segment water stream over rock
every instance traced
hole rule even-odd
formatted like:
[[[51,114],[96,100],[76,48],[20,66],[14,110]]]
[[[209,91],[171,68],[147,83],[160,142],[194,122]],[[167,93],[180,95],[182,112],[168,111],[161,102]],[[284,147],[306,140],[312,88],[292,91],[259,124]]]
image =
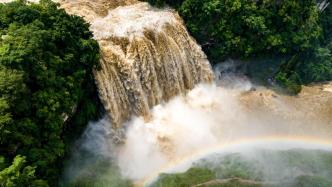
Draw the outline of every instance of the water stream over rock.
[[[149,109],[154,106],[170,99],[175,96],[185,93],[199,83],[204,82],[211,82],[213,79],[213,74],[207,58],[193,38],[188,33],[181,19],[177,13],[170,9],[161,10],[153,8],[146,3],[139,3],[132,1],[100,1],[92,3],[88,1],[68,2],[64,1],[62,5],[68,12],[83,16],[91,23],[91,29],[95,38],[100,44],[102,57],[100,62],[101,64],[101,69],[95,71],[95,77],[98,88],[100,98],[114,125],[119,126],[133,115],[149,117]]]

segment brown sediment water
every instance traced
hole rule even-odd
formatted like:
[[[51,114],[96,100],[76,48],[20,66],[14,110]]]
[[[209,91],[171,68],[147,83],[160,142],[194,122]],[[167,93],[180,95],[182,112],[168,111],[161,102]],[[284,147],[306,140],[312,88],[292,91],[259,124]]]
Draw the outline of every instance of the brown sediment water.
[[[253,142],[261,143],[274,141],[279,142],[286,141],[280,146],[292,145],[292,141],[303,142],[308,145],[312,141],[318,144],[332,145],[332,119],[331,114],[332,92],[326,90],[332,85],[329,83],[318,85],[305,86],[299,96],[290,96],[278,93],[263,87],[258,87],[254,90],[247,86],[248,83],[243,82],[243,86],[238,88],[227,88],[219,87],[213,84],[198,85],[184,96],[179,96],[164,104],[153,108],[151,119],[147,122],[141,117],[133,119],[129,124],[129,128],[126,133],[126,142],[118,148],[117,157],[119,166],[125,176],[138,181],[138,185],[153,173],[158,173],[171,166],[176,166],[184,161],[192,159],[195,155],[209,153],[216,150],[220,151],[225,147],[232,147],[239,144]],[[235,149],[239,152],[243,147]],[[150,163],[148,167],[145,163]]]
[[[102,0],[93,1],[83,0],[60,0],[61,7],[69,13],[81,16],[91,24],[90,28],[99,44],[101,52],[100,69],[94,71],[95,78],[100,98],[114,126],[119,127],[133,116],[131,121],[127,122],[126,141],[116,147],[116,161],[123,175],[128,178],[143,183],[156,176],[169,166],[176,166],[184,160],[193,159],[188,156],[203,152],[203,154],[248,142],[263,142],[273,140],[284,141],[295,140],[308,144],[312,142],[331,145],[332,137],[332,83],[304,86],[302,92],[297,96],[289,96],[277,93],[264,87],[258,87],[254,90],[248,89],[244,86],[238,89],[231,89],[220,87],[213,83],[214,77],[211,67],[201,48],[188,33],[179,15],[172,9],[156,9],[147,4],[132,0],[125,1],[117,0],[110,1]],[[248,84],[243,80],[238,80],[240,84]],[[112,144],[112,141],[105,141],[106,144]]]
[[[209,63],[201,48],[188,33],[181,19],[177,13],[170,9],[156,9],[145,3],[133,1],[98,1],[94,2],[86,1],[68,1],[61,2],[61,6],[66,9],[67,12],[82,16],[92,24],[90,28],[99,44],[101,48],[101,69],[94,72],[100,98],[114,125],[118,127],[133,115],[144,116],[148,120],[150,113],[150,108],[154,106],[170,99],[175,96],[184,94],[189,90],[193,89],[196,84],[203,82],[211,82],[213,79],[213,74]]]
[[[211,66],[201,48],[189,34],[186,29],[182,20],[175,10],[169,9],[158,9],[151,7],[148,3],[140,2],[136,0],[53,0],[59,3],[63,9],[70,14],[78,15],[82,17],[91,24],[90,29],[100,46],[101,57],[100,61],[101,69],[94,70],[95,80],[98,88],[99,96],[111,120],[114,127],[119,127],[132,116],[143,116],[148,120],[150,115],[150,108],[163,102],[166,102],[175,96],[183,94],[192,89],[199,83],[206,82],[211,82],[214,78]],[[0,0],[0,2],[8,2],[12,0]],[[38,2],[38,0],[34,0],[31,2]]]

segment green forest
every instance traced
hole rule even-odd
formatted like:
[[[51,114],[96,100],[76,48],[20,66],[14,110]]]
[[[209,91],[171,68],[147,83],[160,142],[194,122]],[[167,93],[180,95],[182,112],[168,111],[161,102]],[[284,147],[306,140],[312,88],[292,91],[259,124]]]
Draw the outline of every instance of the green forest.
[[[28,2],[24,0],[18,0],[13,2],[0,5],[0,187],[45,186],[58,186],[64,165],[63,160],[68,157],[69,151],[73,141],[79,137],[89,121],[100,118],[103,109],[98,99],[96,86],[94,82],[93,70],[99,67],[99,47],[92,34],[89,30],[89,24],[79,17],[68,14],[55,3],[50,0],[42,0],[37,4]],[[158,7],[170,6],[176,9],[184,21],[189,31],[202,47],[212,64],[216,64],[230,58],[245,60],[273,58],[280,59],[273,78],[278,87],[290,94],[298,94],[301,90],[301,85],[332,80],[332,5],[327,6],[324,10],[320,10],[316,0],[290,0],[284,1],[264,0],[149,0],[150,3]],[[193,170],[188,172],[204,172],[208,178],[215,173],[211,171],[199,170]],[[182,180],[186,176],[178,176]]]
[[[287,1],[263,0],[254,1],[248,0],[184,0],[180,1],[176,0],[149,0],[150,3],[159,7],[166,6],[171,6],[177,9],[180,15],[184,20],[188,29],[194,37],[202,46],[208,56],[211,63],[219,63],[229,58],[245,60],[266,59],[281,59],[277,70],[274,76],[275,81],[280,87],[285,89],[289,94],[297,94],[301,89],[301,85],[325,81],[332,80],[332,6],[330,5],[323,10],[319,10],[318,2],[323,4],[323,1],[312,0],[298,1],[293,0]]]
[[[92,72],[93,68],[98,68],[99,50],[97,42],[93,40],[87,24],[80,17],[67,15],[64,10],[58,9],[58,5],[48,0],[43,0],[38,4],[29,4],[25,1],[21,0],[6,4],[0,4],[0,120],[0,186],[12,187],[33,186],[56,186],[62,169],[62,161],[67,152],[71,139],[80,135],[89,120],[94,119],[97,114],[95,88]]]

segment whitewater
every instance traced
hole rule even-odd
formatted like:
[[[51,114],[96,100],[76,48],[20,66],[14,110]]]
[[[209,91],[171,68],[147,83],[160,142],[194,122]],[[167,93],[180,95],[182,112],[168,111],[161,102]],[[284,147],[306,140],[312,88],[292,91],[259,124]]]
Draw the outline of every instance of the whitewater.
[[[90,28],[102,48],[101,70],[94,71],[100,97],[106,109],[106,116],[98,122],[91,122],[79,142],[79,147],[90,153],[95,158],[104,158],[118,167],[121,176],[131,180],[138,186],[146,186],[155,180],[160,173],[185,171],[196,160],[212,153],[234,150],[246,150],[257,146],[269,148],[282,149],[298,148],[331,150],[332,136],[332,101],[331,84],[326,84],[304,87],[302,92],[296,97],[279,94],[266,88],[252,84],[243,74],[223,74],[223,68],[228,62],[224,62],[213,70],[201,48],[189,34],[178,14],[172,9],[156,9],[147,4],[134,1],[107,1],[99,0],[93,3],[86,1],[66,1],[60,3],[67,12],[82,16],[92,24]],[[93,173],[89,167],[90,159],[84,165],[74,156],[66,174],[68,178],[76,178],[82,173]],[[106,172],[104,177],[111,177],[112,174]],[[225,67],[232,68],[231,64]]]
[[[93,1],[83,0],[60,0],[60,4],[68,13],[81,16],[91,24],[90,29],[101,48],[101,68],[94,71],[95,79],[100,99],[106,111],[104,118],[99,121],[90,123],[81,138],[75,146],[64,175],[65,180],[70,180],[87,175],[94,175],[96,171],[89,166],[99,160],[106,160],[119,170],[119,176],[106,171],[102,176],[106,178],[122,177],[133,181],[136,186],[146,186],[155,181],[160,173],[170,173],[186,171],[197,160],[213,153],[228,152],[241,152],[259,147],[280,150],[286,150],[296,148],[332,150],[332,83],[306,86],[298,96],[287,96],[252,83],[242,74],[224,74],[223,68],[228,62],[224,62],[219,66],[212,68],[201,48],[187,31],[180,16],[170,8],[160,9],[154,8],[147,4],[133,0],[116,0],[112,1],[102,0]],[[111,182],[108,186],[117,186]]]

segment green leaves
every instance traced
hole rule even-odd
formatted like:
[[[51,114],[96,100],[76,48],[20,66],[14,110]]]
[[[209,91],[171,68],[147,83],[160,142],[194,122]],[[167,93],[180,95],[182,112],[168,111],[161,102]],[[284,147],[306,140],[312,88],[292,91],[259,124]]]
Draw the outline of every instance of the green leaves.
[[[188,29],[201,45],[212,63],[218,63],[223,61],[228,58],[243,59],[248,59],[271,58],[278,59],[279,57],[290,58],[287,62],[279,64],[279,69],[273,72],[277,72],[274,77],[279,86],[285,88],[288,93],[297,94],[301,89],[301,84],[307,84],[313,82],[332,80],[332,57],[330,56],[332,48],[332,3],[322,12],[317,8],[317,1],[313,0],[300,1],[292,0],[287,1],[261,0],[256,1],[248,0],[189,0],[179,1],[177,5],[174,5],[171,0],[158,0],[159,4],[168,4],[176,8],[184,20]],[[158,2],[151,0],[149,2],[153,4]]]
[[[223,0],[213,0],[205,1],[202,5],[198,5],[197,0],[187,0],[181,5],[180,12],[186,22],[189,29],[203,46],[207,40],[213,40],[215,43],[207,43],[205,50],[212,61],[219,61],[228,57],[246,58],[251,56],[284,54],[290,54],[295,51],[304,50],[309,47],[309,43],[319,38],[320,30],[318,23],[318,13],[314,1],[301,2],[291,1],[284,2],[277,4],[266,0],[257,2],[244,0],[231,1]],[[214,53],[217,49],[220,53],[214,54]],[[294,47],[295,45],[300,47]]]
[[[283,1],[279,3],[275,1],[269,0],[252,1],[244,0],[228,1],[230,0],[209,0],[205,1],[193,0],[185,0],[178,9],[186,23],[188,28],[196,39],[202,44],[205,51],[213,62],[218,62],[229,57],[245,58],[254,56],[267,55],[273,56],[280,54],[284,55],[306,50],[311,47],[311,43],[317,41],[321,34],[321,30],[318,22],[319,16],[316,1],[312,0],[306,1]]]
[[[90,90],[93,83],[92,69],[97,65],[99,58],[99,45],[92,39],[92,35],[88,29],[89,25],[81,18],[66,14],[64,10],[58,9],[56,4],[49,0],[43,0],[38,4],[28,4],[24,1],[17,1],[6,4],[0,4],[0,110],[0,152],[5,154],[5,158],[11,158],[18,154],[24,155],[34,168],[39,177],[49,180],[50,184],[54,184],[59,173],[59,163],[65,152],[65,142],[66,136],[65,125],[75,114],[77,106],[85,103],[94,91]],[[87,120],[77,124],[67,124],[66,128],[70,130],[70,125],[87,125]],[[27,175],[32,174],[28,171]]]
[[[184,0],[145,0],[147,1],[153,5],[157,6],[158,7],[162,7],[166,5],[167,4],[174,7],[179,7],[183,1],[186,1]]]
[[[12,187],[31,186],[42,187],[46,187],[48,186],[46,182],[42,180],[37,180],[35,174],[35,167],[27,166],[26,165],[26,157],[18,155],[14,159],[13,164],[8,167],[0,171],[0,186],[7,187]],[[3,158],[0,162],[4,162]]]

